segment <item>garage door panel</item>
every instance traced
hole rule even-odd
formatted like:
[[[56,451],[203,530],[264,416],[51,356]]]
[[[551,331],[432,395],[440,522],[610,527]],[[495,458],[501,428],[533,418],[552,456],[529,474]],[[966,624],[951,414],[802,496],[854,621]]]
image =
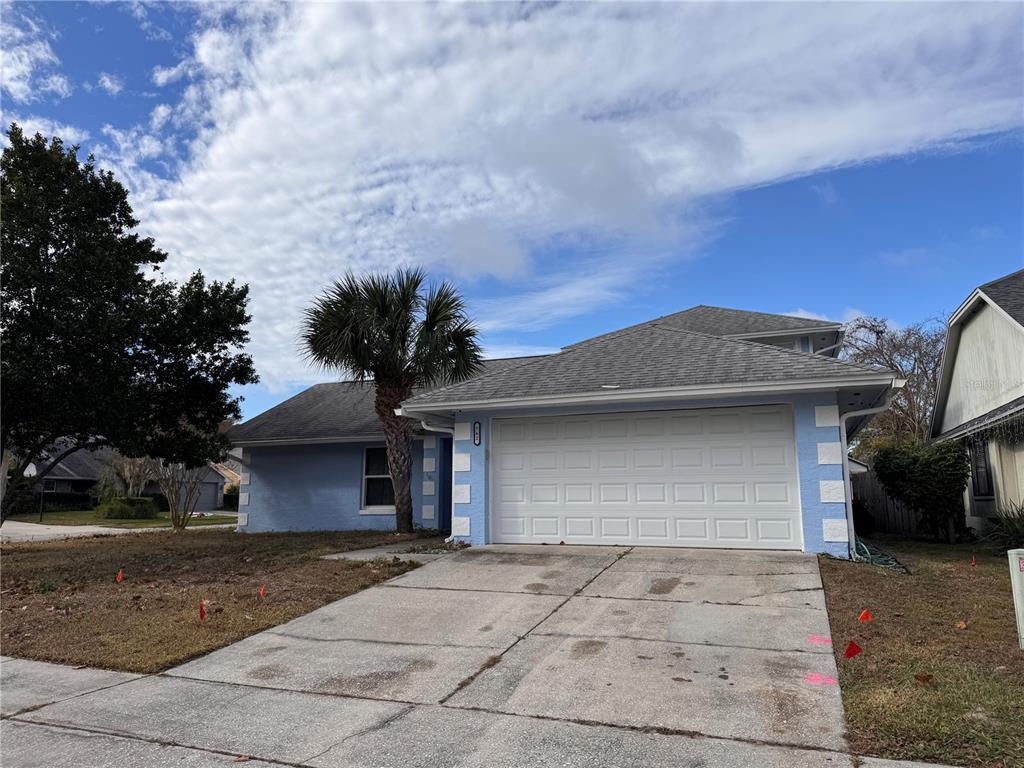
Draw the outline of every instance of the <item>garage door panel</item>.
[[[801,532],[792,415],[787,406],[562,417],[544,419],[494,420],[492,455],[492,539],[507,542],[628,543],[679,546],[800,548]]]

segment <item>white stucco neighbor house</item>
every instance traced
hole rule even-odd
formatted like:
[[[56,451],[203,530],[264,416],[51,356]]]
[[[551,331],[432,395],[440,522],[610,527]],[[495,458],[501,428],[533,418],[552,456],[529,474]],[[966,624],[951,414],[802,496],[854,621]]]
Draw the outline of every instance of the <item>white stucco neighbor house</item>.
[[[449,528],[454,537],[472,543],[527,543],[783,549],[848,556],[852,529],[847,440],[887,403],[891,390],[903,385],[893,372],[835,359],[843,332],[837,323],[715,307],[701,306],[578,342],[549,355],[489,361],[483,373],[463,382],[418,393],[400,408],[421,427],[414,449],[414,519],[425,527]],[[239,529],[244,531],[394,527],[393,504],[380,430],[372,411],[372,385],[347,382],[315,386],[228,432],[243,454]]]
[[[977,287],[948,320],[946,343],[930,434],[934,440],[967,439],[971,460],[971,480],[965,492],[965,504],[968,526],[981,529],[998,508],[1024,503],[1024,269]]]

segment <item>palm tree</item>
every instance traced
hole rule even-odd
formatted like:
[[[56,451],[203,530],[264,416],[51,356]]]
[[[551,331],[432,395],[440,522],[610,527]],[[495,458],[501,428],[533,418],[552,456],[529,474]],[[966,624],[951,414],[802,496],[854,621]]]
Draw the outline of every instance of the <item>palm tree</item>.
[[[305,312],[301,336],[307,357],[322,368],[345,370],[360,381],[372,380],[375,387],[375,407],[385,435],[389,468],[394,489],[397,531],[412,531],[411,446],[414,422],[394,412],[418,387],[459,382],[481,370],[481,349],[477,340],[477,329],[466,315],[464,302],[455,287],[447,282],[426,286],[423,271],[408,268],[389,275],[373,274],[359,277],[349,272],[322,295]]]

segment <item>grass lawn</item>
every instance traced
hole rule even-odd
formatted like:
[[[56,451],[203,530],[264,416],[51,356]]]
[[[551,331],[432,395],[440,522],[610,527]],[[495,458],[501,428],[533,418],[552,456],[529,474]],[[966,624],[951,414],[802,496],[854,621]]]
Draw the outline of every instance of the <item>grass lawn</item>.
[[[170,516],[168,512],[159,512],[157,519],[131,520],[115,520],[97,517],[95,510],[67,511],[44,512],[41,522],[38,513],[11,516],[9,519],[29,523],[41,523],[47,525],[96,525],[115,528],[146,528],[171,526]],[[203,518],[193,516],[188,527],[197,526],[235,523],[237,518],[234,514],[229,515],[205,514]]]
[[[1024,653],[1018,646],[1007,559],[975,547],[879,540],[878,546],[893,555],[909,569],[909,574],[871,565],[821,558],[820,562],[851,747],[858,754],[996,768],[1024,768]],[[849,660],[842,655],[851,639],[863,648],[863,653]],[[862,623],[857,618],[865,607],[875,616],[873,621]],[[977,555],[977,566],[971,567],[971,554]]]
[[[291,619],[416,567],[405,562],[320,560],[321,555],[417,538],[388,532],[357,532],[240,534],[222,529],[3,545],[0,581],[0,646],[4,655],[137,672],[159,671]],[[199,621],[199,600],[206,600],[206,620]],[[117,570],[124,569],[124,582],[116,583]],[[267,586],[264,600],[257,595],[261,584]]]

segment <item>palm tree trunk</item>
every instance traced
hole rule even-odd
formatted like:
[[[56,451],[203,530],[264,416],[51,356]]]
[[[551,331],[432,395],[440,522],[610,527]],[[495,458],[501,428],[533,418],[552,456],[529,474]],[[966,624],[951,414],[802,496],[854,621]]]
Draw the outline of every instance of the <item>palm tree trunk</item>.
[[[407,533],[413,531],[413,511],[411,489],[411,472],[412,462],[411,449],[413,425],[412,421],[395,413],[395,409],[412,394],[410,388],[376,383],[375,409],[381,421],[386,443],[388,462],[395,496],[396,526],[398,532]]]

